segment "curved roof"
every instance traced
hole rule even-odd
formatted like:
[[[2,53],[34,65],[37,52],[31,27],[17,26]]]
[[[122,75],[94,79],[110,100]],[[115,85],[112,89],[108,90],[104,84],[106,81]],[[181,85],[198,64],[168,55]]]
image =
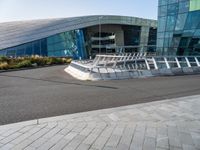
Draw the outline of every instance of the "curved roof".
[[[133,17],[119,16],[106,16],[101,15],[97,16],[90,16],[76,17],[70,18],[48,19],[35,20],[25,21],[20,21],[10,22],[0,23],[0,49],[2,49],[15,46],[34,41],[40,39],[63,32],[72,30],[79,29],[86,27],[97,25],[98,25],[100,20],[101,24],[116,24],[131,25],[148,26],[153,27],[157,27],[157,21],[155,20],[145,19]]]

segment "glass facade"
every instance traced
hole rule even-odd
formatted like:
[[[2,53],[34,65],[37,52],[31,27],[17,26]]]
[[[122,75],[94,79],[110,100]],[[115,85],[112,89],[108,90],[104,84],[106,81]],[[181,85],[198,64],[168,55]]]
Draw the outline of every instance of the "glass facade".
[[[155,28],[150,28],[149,30],[148,45],[147,52],[156,52],[156,45],[155,47],[157,40],[156,42],[157,34],[157,29]]]
[[[38,40],[33,42],[28,43],[18,46],[10,48],[5,49],[0,51],[0,55],[11,57],[23,56],[38,55],[43,56],[47,56],[47,44],[46,39],[40,39],[42,40]]]
[[[190,0],[190,11],[200,10],[200,1],[198,0]]]
[[[70,31],[58,34],[39,40],[28,43],[18,46],[10,48],[5,49],[0,51],[0,55],[3,56],[13,57],[24,56],[36,55],[54,57],[71,57],[75,59],[77,59],[81,57],[82,59],[87,58],[87,54],[85,48],[85,41],[84,37],[83,30],[74,30]]]
[[[118,47],[125,47],[132,52],[137,52],[144,51],[155,52],[156,48],[156,36],[157,31],[156,27],[141,25],[123,25],[113,24],[108,26],[108,27],[104,25],[100,35],[99,31],[99,27],[95,26],[87,27],[83,29],[78,29],[64,32],[49,36],[48,37],[20,45],[0,50],[0,56],[15,57],[37,55],[41,56],[56,57],[71,57],[75,59],[86,59],[97,54],[101,53],[105,54],[106,53],[115,53]],[[173,19],[169,18],[170,23],[175,21]],[[171,34],[167,35],[170,36]],[[198,34],[198,32],[195,33]]]
[[[47,38],[47,50],[48,56],[53,57],[62,57],[69,56],[75,58],[73,59],[78,59],[79,57],[84,58],[88,57],[87,56],[84,44],[84,38],[83,31],[81,30],[72,30],[74,31],[70,31],[58,34]]]
[[[138,45],[139,47],[140,42],[141,26],[123,26],[124,36],[124,45],[127,46],[134,46]]]
[[[200,53],[200,19],[200,0],[159,0],[158,24],[157,41],[157,50],[158,54],[163,55],[199,55]]]

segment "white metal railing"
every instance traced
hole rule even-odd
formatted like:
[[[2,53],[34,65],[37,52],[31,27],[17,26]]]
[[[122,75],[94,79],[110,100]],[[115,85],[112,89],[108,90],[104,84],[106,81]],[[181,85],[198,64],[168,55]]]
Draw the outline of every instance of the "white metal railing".
[[[92,41],[96,41],[103,40],[101,41],[106,40],[110,40],[115,39],[115,35],[109,35],[111,36],[101,37],[92,37],[91,39]]]
[[[97,45],[92,44],[91,47],[92,48],[99,48],[100,47],[101,48],[114,47],[117,45],[115,44],[109,44],[101,45],[97,44]]]
[[[140,71],[149,70],[149,71],[154,70],[169,70],[175,68],[179,69],[184,68],[191,68],[195,67],[200,68],[200,56],[152,56],[151,54],[145,53],[122,53],[124,54],[106,55],[96,55],[95,59],[93,60],[81,61],[75,61],[71,63],[72,66],[82,71],[91,73],[94,72],[99,73],[101,77],[102,70],[109,72],[108,70],[112,70],[115,73],[120,71],[121,72],[132,71],[132,72],[136,71]]]
[[[154,69],[159,69],[164,66],[168,69],[172,68],[176,68],[176,67],[180,68],[185,67],[194,67],[192,66],[200,67],[200,56],[148,56],[147,53],[134,53],[132,54],[113,55],[97,55],[93,61],[92,63],[93,67],[97,66],[101,66],[103,65],[105,67],[110,64],[115,63],[125,63],[123,64],[132,63],[136,64],[134,63],[140,64],[145,63],[146,67],[150,70],[153,68],[148,67],[154,65]]]

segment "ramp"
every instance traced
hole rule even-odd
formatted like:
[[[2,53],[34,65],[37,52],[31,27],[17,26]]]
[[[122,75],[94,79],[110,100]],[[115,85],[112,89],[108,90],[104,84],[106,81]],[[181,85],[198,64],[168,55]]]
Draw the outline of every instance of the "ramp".
[[[93,80],[91,81],[100,80],[114,80],[121,79],[138,78],[142,78],[154,76],[164,76],[169,75],[167,76],[190,74],[200,74],[200,56],[153,56],[146,53],[124,53],[126,54],[112,55],[97,55],[94,60],[72,61],[71,64],[64,70],[72,76],[80,80]]]

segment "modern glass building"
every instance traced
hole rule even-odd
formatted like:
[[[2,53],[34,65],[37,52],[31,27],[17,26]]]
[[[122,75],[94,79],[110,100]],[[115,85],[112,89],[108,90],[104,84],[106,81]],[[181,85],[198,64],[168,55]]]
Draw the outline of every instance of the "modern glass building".
[[[47,19],[43,20],[21,21],[14,22],[0,23],[0,55],[11,57],[24,56],[37,55],[55,57],[64,57],[68,56],[77,59],[81,57],[83,59],[101,53],[111,53],[120,52],[124,47],[124,50],[129,52],[136,51],[136,52],[143,51],[156,51],[156,43],[157,21],[153,20],[138,18],[134,17],[116,16],[86,16],[84,17],[67,18],[59,19]]]
[[[159,0],[158,24],[157,43],[157,52],[162,55],[200,55],[200,0]]]

